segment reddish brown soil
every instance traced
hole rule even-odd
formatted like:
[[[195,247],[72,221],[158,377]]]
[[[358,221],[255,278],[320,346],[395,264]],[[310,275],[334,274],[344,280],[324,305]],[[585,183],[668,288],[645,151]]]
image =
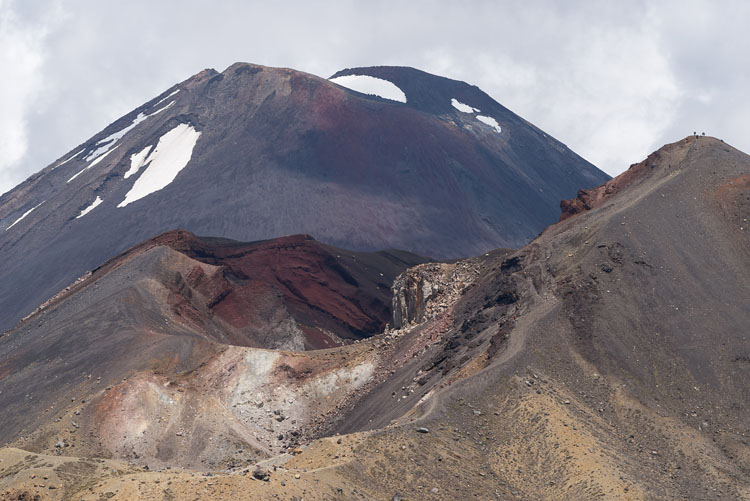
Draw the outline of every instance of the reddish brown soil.
[[[715,191],[715,198],[725,211],[732,211],[732,209],[747,204],[747,201],[750,200],[750,174],[743,174],[718,187]]]
[[[241,244],[220,239],[201,239],[186,232],[177,231],[155,238],[155,243],[169,246],[196,260],[224,268],[222,284],[207,283],[199,278],[192,285],[214,293],[214,299],[209,305],[213,313],[234,327],[257,325],[260,319],[256,315],[258,303],[266,301],[268,297],[281,297],[285,306],[298,323],[304,326],[311,347],[327,347],[331,346],[329,332],[340,338],[362,338],[380,332],[390,319],[390,285],[394,271],[405,269],[407,262],[397,270],[381,268],[364,254],[360,255],[362,266],[358,268],[342,260],[340,255],[306,235],[297,235],[251,244]]]

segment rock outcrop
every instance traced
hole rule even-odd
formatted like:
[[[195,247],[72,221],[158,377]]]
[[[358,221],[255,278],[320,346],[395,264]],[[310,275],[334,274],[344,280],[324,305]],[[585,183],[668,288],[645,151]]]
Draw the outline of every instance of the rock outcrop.
[[[435,317],[445,311],[448,306],[454,304],[461,295],[475,281],[479,274],[479,267],[477,259],[467,259],[452,263],[428,263],[416,266],[407,270],[396,278],[392,287],[392,306],[393,316],[392,327],[398,329],[410,325],[417,324]]]

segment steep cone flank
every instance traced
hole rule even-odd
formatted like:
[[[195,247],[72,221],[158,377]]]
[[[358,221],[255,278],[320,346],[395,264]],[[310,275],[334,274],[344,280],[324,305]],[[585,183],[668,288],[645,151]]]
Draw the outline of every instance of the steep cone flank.
[[[408,95],[405,103],[365,95],[303,72],[238,63],[221,73],[208,69],[177,85],[127,115],[0,198],[0,283],[0,331],[5,329],[89,269],[153,235],[181,227],[197,234],[251,241],[305,233],[324,243],[357,250],[397,248],[437,258],[471,256],[495,247],[520,247],[557,218],[559,200],[573,196],[578,188],[598,185],[608,177],[552,138],[512,113],[475,87],[408,68],[360,69],[389,78]],[[482,111],[466,113],[452,106],[453,100]],[[477,118],[493,119],[501,131]]]

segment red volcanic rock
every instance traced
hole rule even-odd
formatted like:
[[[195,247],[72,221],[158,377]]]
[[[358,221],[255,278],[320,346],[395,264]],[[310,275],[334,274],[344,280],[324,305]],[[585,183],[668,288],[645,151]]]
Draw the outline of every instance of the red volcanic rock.
[[[286,308],[305,333],[307,347],[326,347],[343,339],[363,338],[381,331],[390,317],[390,285],[396,273],[405,269],[407,262],[400,267],[379,254],[352,253],[323,245],[306,235],[297,235],[251,244],[241,244],[221,239],[200,239],[185,232],[171,232],[156,239],[192,258],[224,269],[220,285],[215,282],[207,282],[199,275],[192,280],[196,288],[212,293],[213,299],[208,306],[214,314],[236,328],[240,328],[265,323],[257,316],[258,304],[272,297],[280,296]],[[421,261],[415,257],[411,257],[409,264]]]
[[[633,164],[627,171],[599,186],[591,189],[582,189],[578,191],[576,198],[568,200],[561,200],[560,205],[561,212],[560,221],[595,208],[600,206],[612,196],[621,191],[626,187],[646,174],[656,158],[658,151],[651,155],[645,160],[637,164]]]

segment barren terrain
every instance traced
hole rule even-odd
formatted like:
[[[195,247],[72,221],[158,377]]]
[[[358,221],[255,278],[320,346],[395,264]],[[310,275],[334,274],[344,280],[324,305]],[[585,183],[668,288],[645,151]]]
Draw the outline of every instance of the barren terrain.
[[[303,352],[231,346],[209,339],[197,355],[158,367],[130,365],[127,374],[102,366],[100,375],[114,381],[111,388],[96,387],[97,374],[57,373],[54,385],[79,397],[86,390],[86,405],[77,398],[45,401],[37,416],[22,415],[27,428],[4,435],[8,445],[0,453],[0,490],[7,498],[19,499],[201,499],[750,499],[750,356],[747,327],[750,323],[750,252],[747,221],[750,216],[750,157],[715,138],[689,137],[661,149],[607,194],[580,208],[517,251],[500,250],[456,262],[419,264],[395,279],[392,292],[394,319],[382,333],[344,346]],[[47,333],[21,329],[1,339],[0,364],[9,364],[22,345]],[[12,375],[0,365],[0,398],[8,391]],[[286,438],[296,423],[299,434],[291,444]],[[33,391],[17,400],[40,398]]]

